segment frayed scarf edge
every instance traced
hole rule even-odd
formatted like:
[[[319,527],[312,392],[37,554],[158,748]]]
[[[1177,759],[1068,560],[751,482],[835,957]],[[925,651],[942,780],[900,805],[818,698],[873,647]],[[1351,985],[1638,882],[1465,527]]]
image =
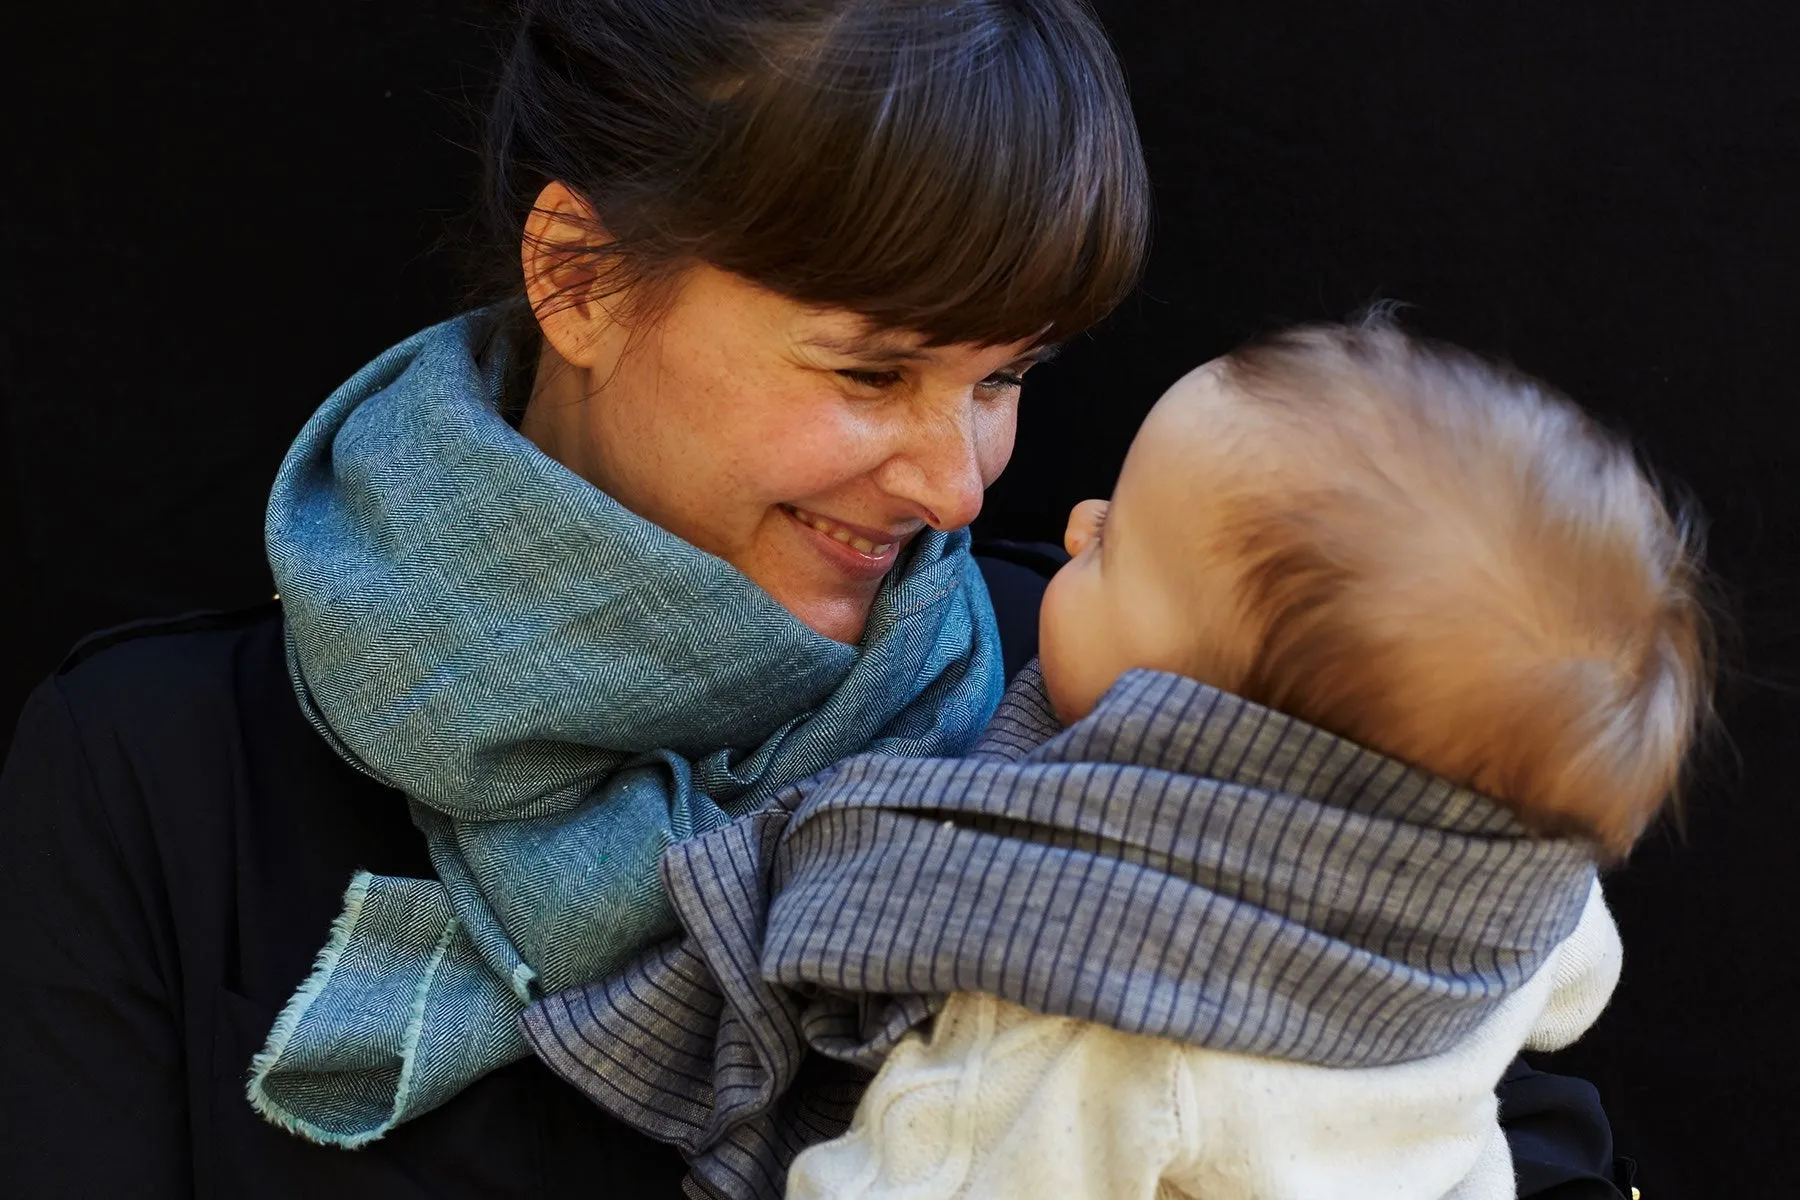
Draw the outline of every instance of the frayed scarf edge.
[[[324,992],[355,931],[374,875],[367,870],[356,872],[346,890],[342,912],[333,921],[327,940],[315,959],[311,972],[278,1015],[265,1045],[252,1059],[246,1094],[253,1109],[272,1124],[315,1143],[352,1150],[379,1139],[399,1123],[408,1106],[413,1071],[418,1061],[416,1049],[423,1025],[425,1008],[436,973],[461,923],[453,918],[447,923],[413,999],[402,1035],[401,1070],[388,1118],[369,1130],[349,1133],[330,1131],[296,1114],[268,1092],[267,1081],[313,1001]]]

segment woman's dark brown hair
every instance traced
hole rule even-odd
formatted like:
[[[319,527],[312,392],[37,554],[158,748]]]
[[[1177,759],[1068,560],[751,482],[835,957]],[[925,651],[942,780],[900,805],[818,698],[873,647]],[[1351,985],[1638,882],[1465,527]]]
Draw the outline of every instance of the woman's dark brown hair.
[[[519,249],[525,219],[545,183],[560,180],[586,199],[600,219],[590,242],[570,249],[589,259],[607,291],[654,304],[659,284],[697,261],[730,271],[801,302],[854,310],[881,326],[914,330],[935,343],[1061,340],[1102,318],[1133,285],[1145,253],[1149,190],[1124,82],[1106,37],[1082,0],[529,0],[487,123],[484,208],[501,296],[510,297],[515,337],[535,334],[524,304]]]

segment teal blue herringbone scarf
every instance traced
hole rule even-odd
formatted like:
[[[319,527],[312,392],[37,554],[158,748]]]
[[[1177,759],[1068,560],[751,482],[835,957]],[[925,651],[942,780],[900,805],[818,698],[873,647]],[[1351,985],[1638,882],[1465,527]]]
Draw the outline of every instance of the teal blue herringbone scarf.
[[[972,744],[998,701],[1002,680],[994,618],[964,533],[923,533],[879,592],[862,646],[843,646],[809,630],[733,567],[644,521],[543,455],[497,415],[501,355],[477,356],[483,318],[475,313],[424,331],[382,355],[343,386],[306,425],[278,473],[267,518],[267,546],[285,611],[291,679],[310,721],[346,760],[409,797],[439,879],[356,876],[313,973],[285,1008],[252,1067],[250,1102],[273,1123],[320,1142],[355,1147],[442,1103],[479,1076],[528,1052],[515,1018],[535,998],[611,974],[677,926],[656,872],[664,848],[758,807],[777,789],[857,751],[951,757]]]

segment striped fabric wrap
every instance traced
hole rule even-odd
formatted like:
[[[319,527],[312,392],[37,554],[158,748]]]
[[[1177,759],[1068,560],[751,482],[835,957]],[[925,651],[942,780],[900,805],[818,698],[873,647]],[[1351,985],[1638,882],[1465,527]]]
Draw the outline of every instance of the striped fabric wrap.
[[[770,808],[670,849],[661,868],[685,935],[646,954],[621,975],[546,997],[521,1018],[538,1055],[608,1111],[689,1155],[691,1195],[779,1197],[791,1158],[848,1126],[859,1088],[905,1031],[927,1020],[950,991],[987,991],[1035,1010],[1214,1049],[1349,1068],[1402,1062],[1450,1049],[1533,973],[1578,922],[1595,870],[1584,843],[1534,837],[1500,804],[1302,722],[1189,679],[1148,670],[1127,673],[1086,719],[1063,731],[1050,711],[1035,664],[1019,674],[978,747],[965,759],[854,758],[777,796]]]
[[[486,354],[479,312],[426,330],[384,354],[342,387],[309,422],[281,467],[270,502],[266,540],[283,604],[293,685],[311,723],[346,761],[406,795],[438,878],[355,877],[313,972],[285,1007],[250,1070],[249,1101],[274,1124],[327,1145],[359,1146],[447,1100],[485,1072],[531,1053],[515,1018],[537,996],[617,972],[680,927],[663,890],[658,861],[669,845],[763,808],[779,790],[859,750],[919,757],[961,753],[975,742],[1001,696],[1003,680],[995,618],[965,531],[923,531],[877,593],[861,646],[841,645],[808,628],[734,567],[640,518],[539,451],[496,412],[505,363],[496,349]]]

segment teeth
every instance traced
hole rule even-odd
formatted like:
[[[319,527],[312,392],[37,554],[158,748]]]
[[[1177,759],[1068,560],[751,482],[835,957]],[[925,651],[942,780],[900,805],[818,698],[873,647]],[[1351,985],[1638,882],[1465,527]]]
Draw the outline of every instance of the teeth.
[[[806,524],[842,544],[849,545],[861,553],[876,557],[884,555],[894,548],[895,543],[876,543],[855,535],[848,530],[814,514],[788,505],[786,510]]]

